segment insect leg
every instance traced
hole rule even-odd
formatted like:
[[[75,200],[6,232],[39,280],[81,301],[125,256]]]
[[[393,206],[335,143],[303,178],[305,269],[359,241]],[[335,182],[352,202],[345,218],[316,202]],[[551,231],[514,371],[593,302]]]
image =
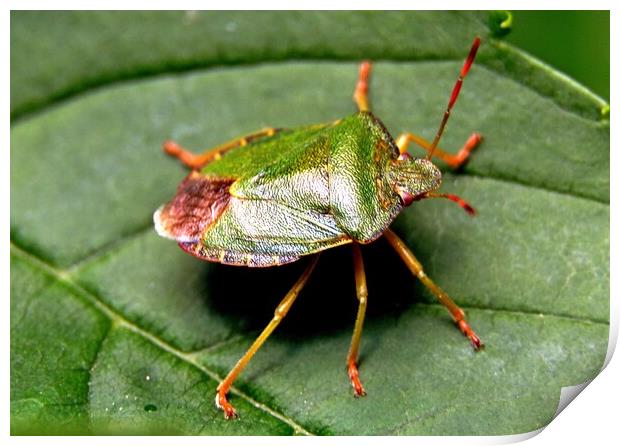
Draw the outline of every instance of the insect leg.
[[[371,63],[368,61],[364,61],[360,64],[358,81],[357,81],[353,97],[353,99],[357,106],[359,111],[370,111],[370,106],[368,98],[368,84],[371,68]]]
[[[363,261],[360,248],[356,242],[352,244],[355,276],[357,297],[359,301],[359,305],[350,347],[347,360],[348,374],[355,392],[356,396],[364,396],[366,393],[360,380],[357,366],[362,330],[366,311],[368,291],[367,292],[366,280]]]
[[[401,154],[405,154],[410,143],[414,143],[426,150],[430,154],[432,150],[433,155],[441,159],[454,169],[458,168],[466,162],[472,150],[478,146],[482,140],[482,136],[478,133],[474,132],[470,136],[466,142],[456,154],[448,153],[437,147],[433,150],[432,148],[432,144],[423,138],[412,133],[403,133],[397,138],[396,143]]]
[[[165,141],[163,145],[163,149],[166,154],[177,158],[188,167],[192,169],[199,169],[203,167],[211,161],[220,159],[223,154],[229,150],[237,147],[244,146],[253,141],[259,138],[272,136],[282,129],[266,128],[239,138],[237,138],[216,147],[208,150],[201,154],[195,154],[185,149],[175,142],[170,140]]]
[[[426,275],[421,264],[400,238],[391,230],[387,229],[384,234],[385,237],[399,255],[403,261],[413,274],[419,278],[423,283],[449,311],[458,327],[464,335],[468,337],[476,350],[479,350],[484,345],[466,321],[464,311],[454,303],[454,301],[437,285]]]
[[[318,260],[319,256],[315,255],[312,259],[302,275],[289,291],[277,307],[274,313],[273,318],[243,356],[239,360],[223,381],[218,385],[215,401],[216,406],[224,411],[224,414],[227,419],[237,416],[234,408],[228,401],[226,396],[232,384],[240,373],[281,321],[287,314],[298,295],[305,285],[315,267]]]

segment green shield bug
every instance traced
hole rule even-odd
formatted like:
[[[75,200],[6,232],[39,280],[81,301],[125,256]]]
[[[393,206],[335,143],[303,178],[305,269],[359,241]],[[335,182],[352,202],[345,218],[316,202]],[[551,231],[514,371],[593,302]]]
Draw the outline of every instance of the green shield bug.
[[[358,109],[354,115],[332,122],[293,129],[268,128],[229,142],[198,155],[193,154],[171,141],[164,142],[164,151],[189,167],[191,171],[179,186],[175,197],[154,213],[155,228],[160,235],[177,241],[182,249],[203,260],[250,267],[267,267],[293,262],[307,255],[311,256],[305,271],[277,307],[271,321],[217,388],[215,403],[229,419],[237,415],[226,397],[233,382],[287,313],[312,273],[321,251],[344,244],[352,244],[354,271],[359,306],[347,360],[348,374],[356,396],[366,394],[359,377],[357,361],[368,295],[360,244],[367,244],[383,236],[396,251],[406,265],[449,311],[461,332],[469,338],[476,350],[484,346],[467,322],[463,311],[427,276],[418,260],[389,226],[403,209],[418,200],[441,197],[453,200],[473,216],[474,209],[457,195],[435,193],[441,183],[441,172],[430,160],[435,155],[457,169],[481,140],[481,136],[474,132],[455,156],[438,149],[438,145],[465,78],[474,60],[481,40],[476,37],[455,84],[439,128],[432,143],[411,133],[405,133],[394,140],[381,122],[370,110],[367,92],[371,63],[362,62],[353,97]],[[406,152],[410,143],[415,143],[428,152],[426,158],[414,158]]]

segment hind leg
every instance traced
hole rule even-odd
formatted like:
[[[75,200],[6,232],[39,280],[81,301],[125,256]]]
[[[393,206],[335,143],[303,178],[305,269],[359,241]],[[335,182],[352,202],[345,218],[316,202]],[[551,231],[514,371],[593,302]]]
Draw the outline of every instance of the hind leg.
[[[366,309],[368,292],[367,290],[365,272],[360,248],[357,243],[353,243],[353,257],[357,297],[359,302],[358,311],[356,319],[349,352],[347,360],[347,366],[348,374],[356,396],[365,396],[366,392],[359,378],[359,374],[357,364],[362,331]]]
[[[318,260],[319,256],[315,255],[310,261],[305,271],[286,295],[275,310],[273,318],[243,356],[239,360],[223,381],[218,385],[215,401],[216,406],[224,412],[225,418],[233,418],[237,416],[235,409],[227,400],[227,395],[230,388],[235,380],[251,359],[278,325],[288,312],[309,278],[315,267]]]

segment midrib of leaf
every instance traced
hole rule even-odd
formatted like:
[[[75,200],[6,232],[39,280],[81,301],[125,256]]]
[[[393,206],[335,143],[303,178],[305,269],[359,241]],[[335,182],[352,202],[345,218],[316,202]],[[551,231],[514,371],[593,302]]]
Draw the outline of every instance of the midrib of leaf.
[[[223,378],[196,360],[192,352],[188,353],[179,350],[160,338],[145,330],[103,302],[98,296],[82,287],[72,279],[71,273],[58,269],[44,260],[32,254],[11,242],[11,251],[35,268],[69,287],[76,295],[92,304],[99,311],[109,318],[112,323],[108,331],[100,343],[99,349],[113,328],[124,328],[140,336],[161,350],[172,355],[199,370],[213,380],[220,382]],[[298,423],[234,387],[231,387],[231,393],[244,399],[258,409],[292,427],[296,433],[304,435],[315,435]],[[97,363],[97,354],[91,368]]]

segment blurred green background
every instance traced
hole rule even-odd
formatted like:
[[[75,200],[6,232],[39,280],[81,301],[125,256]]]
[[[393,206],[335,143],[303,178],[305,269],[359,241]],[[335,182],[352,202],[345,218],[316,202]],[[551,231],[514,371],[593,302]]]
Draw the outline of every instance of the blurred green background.
[[[610,11],[512,11],[513,17],[512,31],[505,39],[575,79],[609,102],[610,95]]]

